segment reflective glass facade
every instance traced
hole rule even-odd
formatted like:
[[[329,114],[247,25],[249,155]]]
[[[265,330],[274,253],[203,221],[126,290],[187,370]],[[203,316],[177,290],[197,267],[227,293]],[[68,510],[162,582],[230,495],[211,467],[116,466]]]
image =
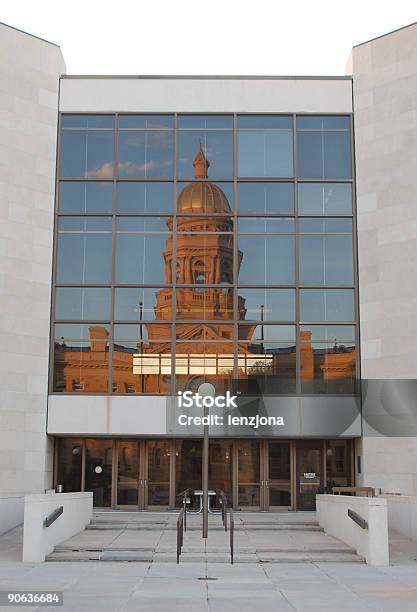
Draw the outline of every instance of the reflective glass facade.
[[[51,391],[55,393],[146,394],[171,395],[180,390],[197,390],[202,381],[210,381],[219,393],[233,389],[249,395],[352,394],[356,382],[357,335],[355,232],[350,117],[309,115],[92,115],[61,115],[57,192],[52,339]],[[165,481],[163,472],[155,475],[155,482]]]

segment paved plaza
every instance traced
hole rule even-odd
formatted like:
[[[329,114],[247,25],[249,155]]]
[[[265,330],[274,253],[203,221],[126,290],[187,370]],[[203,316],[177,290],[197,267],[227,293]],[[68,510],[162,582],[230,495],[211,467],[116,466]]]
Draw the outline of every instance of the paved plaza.
[[[340,551],[346,546],[317,529],[313,514],[236,514],[236,547],[237,561],[232,567],[226,557],[227,535],[222,532],[218,517],[212,517],[207,545],[202,544],[199,528],[201,517],[192,517],[184,541],[184,552],[179,566],[175,563],[172,548],[175,544],[175,514],[137,514],[135,519],[125,513],[96,513],[91,528],[69,540],[67,545],[78,554],[89,546],[93,555],[103,549],[129,553],[134,546],[153,552],[151,560],[131,562],[115,561],[110,559],[59,561],[36,564],[21,562],[22,529],[18,528],[0,537],[0,590],[15,589],[64,590],[64,605],[61,610],[75,612],[101,611],[106,612],[201,612],[274,612],[282,610],[305,612],[364,611],[409,612],[417,610],[417,544],[391,533],[391,566],[386,568],[371,568],[352,553]],[[23,610],[52,610],[56,607],[19,607]],[[320,549],[324,558],[335,560],[312,560]],[[352,554],[350,561],[343,560],[343,554]],[[302,557],[311,554],[310,561]],[[69,549],[64,547],[62,553],[68,553]],[[260,558],[269,554],[270,560]],[[115,530],[114,520],[120,523]]]

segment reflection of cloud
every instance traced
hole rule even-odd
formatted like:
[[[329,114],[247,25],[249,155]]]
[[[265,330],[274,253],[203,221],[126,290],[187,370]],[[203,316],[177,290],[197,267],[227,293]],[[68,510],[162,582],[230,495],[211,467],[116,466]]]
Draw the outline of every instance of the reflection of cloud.
[[[140,164],[130,161],[123,162],[119,162],[118,167],[118,171],[120,176],[146,176],[150,174],[155,172],[155,170],[170,167],[172,166],[171,161],[164,161],[158,162],[154,160],[151,160],[145,163]]]
[[[85,171],[85,178],[98,179],[113,178],[113,170],[114,166],[113,162],[106,162],[96,169],[92,170]]]
[[[170,168],[172,165],[171,161],[164,161],[158,162],[154,159],[142,164],[129,161],[123,162],[119,162],[118,167],[119,176],[133,176],[147,176],[150,174],[155,174],[156,170],[164,168]],[[96,168],[85,172],[85,178],[92,179],[104,179],[113,178],[113,162],[107,162]]]

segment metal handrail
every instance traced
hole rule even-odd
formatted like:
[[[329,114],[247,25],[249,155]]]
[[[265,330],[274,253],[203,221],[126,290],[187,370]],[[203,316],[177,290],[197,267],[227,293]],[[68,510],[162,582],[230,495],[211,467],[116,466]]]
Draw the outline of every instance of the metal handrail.
[[[182,503],[182,507],[179,514],[177,521],[177,550],[176,552],[177,564],[179,563],[179,559],[181,554],[184,540],[184,533],[187,529],[187,503],[189,500],[188,496],[193,489],[189,488],[182,492],[183,498]],[[176,496],[179,497],[179,495]]]
[[[180,557],[182,550],[183,543],[184,525],[184,506],[180,511],[177,521],[177,540],[176,561],[178,565]]]
[[[368,529],[368,524],[366,520],[357,513],[354,511],[350,509],[348,509],[347,513],[349,517],[350,518],[359,526],[363,529],[366,530]]]
[[[232,509],[230,508],[229,513],[230,511],[230,548],[231,564],[235,563],[234,562],[234,518]]]
[[[50,526],[63,514],[64,510],[63,506],[61,506],[56,509],[49,515],[48,515],[44,521],[44,527],[46,528]]]
[[[227,498],[224,492],[225,491],[219,490],[221,489],[216,489],[216,494],[219,498],[219,501],[221,505],[221,512],[223,525],[226,532],[227,532]]]

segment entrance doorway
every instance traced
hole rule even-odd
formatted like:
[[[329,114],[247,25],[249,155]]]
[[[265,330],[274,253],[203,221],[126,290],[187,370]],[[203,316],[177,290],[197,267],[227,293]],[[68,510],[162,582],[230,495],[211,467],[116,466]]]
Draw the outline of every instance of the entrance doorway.
[[[296,465],[297,463],[297,480],[296,484],[297,496],[297,510],[314,511],[316,508],[316,494],[323,492],[323,441],[319,440],[303,440],[297,442]]]
[[[180,500],[179,494],[186,489],[202,489],[202,438],[188,439],[142,439],[62,438],[56,446],[55,465],[55,483],[63,485],[64,491],[94,491],[94,506],[136,510],[163,510],[178,507]],[[354,465],[353,445],[350,440],[342,439],[322,440],[314,439],[284,440],[276,439],[209,439],[209,488],[224,490],[230,505],[237,510],[287,511],[292,510],[315,510],[315,494],[322,492],[330,492],[333,486],[348,486],[353,484]],[[197,509],[200,500],[192,498],[193,509]]]

